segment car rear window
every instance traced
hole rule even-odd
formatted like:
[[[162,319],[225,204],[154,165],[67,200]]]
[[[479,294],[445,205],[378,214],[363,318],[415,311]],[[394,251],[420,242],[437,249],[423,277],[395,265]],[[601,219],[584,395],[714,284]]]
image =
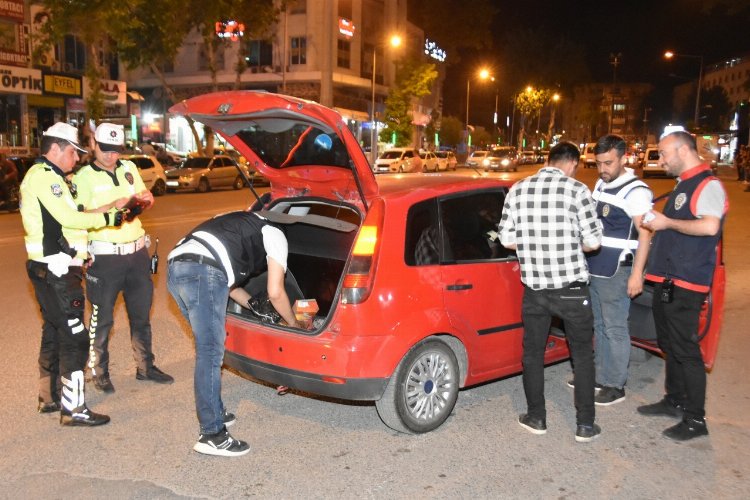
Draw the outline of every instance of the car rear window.
[[[290,126],[277,127],[275,123],[267,123],[259,120],[242,130],[237,134],[256,154],[265,164],[273,168],[282,168],[307,165],[337,166],[349,168],[351,161],[345,146],[335,133],[325,131],[314,124],[306,123],[294,123]]]

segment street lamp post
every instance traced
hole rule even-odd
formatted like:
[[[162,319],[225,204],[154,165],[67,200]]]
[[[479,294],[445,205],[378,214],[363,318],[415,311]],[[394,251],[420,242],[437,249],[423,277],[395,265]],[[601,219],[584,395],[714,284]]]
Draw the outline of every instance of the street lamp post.
[[[548,140],[551,145],[553,137],[555,122],[555,117],[556,113],[557,105],[560,99],[560,95],[556,92],[552,97],[552,104],[550,121],[548,127]]]
[[[371,166],[374,166],[377,158],[377,144],[378,140],[377,133],[377,126],[375,110],[376,84],[376,74],[377,52],[378,46],[384,46],[382,45],[375,45],[373,48],[372,73],[371,99]],[[398,35],[392,35],[389,40],[389,45],[395,48],[401,46],[401,37]]]
[[[698,79],[697,83],[695,107],[694,112],[694,120],[695,128],[699,129],[700,107],[700,97],[702,84],[703,66],[703,55],[695,55],[679,53],[675,53],[671,51],[665,51],[664,56],[667,60],[677,57],[681,57],[699,59],[700,62]]]
[[[469,141],[469,119],[470,97],[470,84],[471,78],[467,79],[466,104],[466,127],[465,131],[466,135],[466,143],[468,149]],[[479,77],[481,80],[485,80],[491,77],[488,70],[483,68],[479,72]]]

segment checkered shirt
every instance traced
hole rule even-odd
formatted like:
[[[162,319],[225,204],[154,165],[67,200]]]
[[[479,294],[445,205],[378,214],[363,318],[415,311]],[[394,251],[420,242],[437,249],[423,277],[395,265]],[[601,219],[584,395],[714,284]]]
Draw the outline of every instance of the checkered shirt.
[[[534,175],[518,182],[511,188],[506,198],[499,227],[502,245],[516,245],[521,267],[521,279],[524,284],[534,290],[563,288],[577,281],[588,281],[589,275],[582,247],[598,247],[602,237],[602,226],[596,214],[596,204],[592,198],[590,190],[582,183],[566,175],[559,169],[545,166]]]

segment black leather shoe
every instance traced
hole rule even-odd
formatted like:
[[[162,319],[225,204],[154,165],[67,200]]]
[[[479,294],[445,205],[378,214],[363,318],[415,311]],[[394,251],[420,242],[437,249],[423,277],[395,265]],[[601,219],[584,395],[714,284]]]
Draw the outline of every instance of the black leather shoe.
[[[136,376],[136,380],[149,380],[157,383],[164,384],[170,384],[174,382],[174,378],[160,370],[157,366],[153,366],[144,373],[137,369]]]
[[[683,409],[682,405],[673,403],[669,398],[665,397],[657,403],[637,407],[637,412],[642,415],[649,416],[665,416],[682,418],[683,414]]]
[[[67,426],[96,426],[105,424],[110,421],[110,417],[107,415],[95,413],[84,405],[75,409],[71,412],[63,408],[61,409],[60,424]]]
[[[704,419],[687,418],[683,418],[683,420],[678,424],[663,431],[663,435],[668,438],[677,441],[686,441],[694,438],[708,435],[707,427]]]
[[[56,401],[50,402],[45,402],[39,397],[38,402],[37,412],[42,414],[51,413],[57,412],[61,410],[60,403]]]
[[[532,417],[527,414],[521,414],[518,419],[518,423],[525,429],[530,432],[537,435],[541,435],[545,434],[547,430],[546,423],[546,419]]]
[[[95,376],[93,378],[94,385],[98,390],[108,394],[114,393],[115,389],[110,379],[109,374],[105,374],[101,375]]]

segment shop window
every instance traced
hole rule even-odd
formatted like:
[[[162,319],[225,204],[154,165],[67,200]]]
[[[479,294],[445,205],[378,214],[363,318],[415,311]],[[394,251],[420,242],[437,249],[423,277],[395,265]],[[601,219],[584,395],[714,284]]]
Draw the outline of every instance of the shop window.
[[[249,40],[245,45],[246,54],[245,58],[247,66],[254,72],[258,72],[265,66],[271,67],[273,64],[273,45],[267,41],[261,40]]]

